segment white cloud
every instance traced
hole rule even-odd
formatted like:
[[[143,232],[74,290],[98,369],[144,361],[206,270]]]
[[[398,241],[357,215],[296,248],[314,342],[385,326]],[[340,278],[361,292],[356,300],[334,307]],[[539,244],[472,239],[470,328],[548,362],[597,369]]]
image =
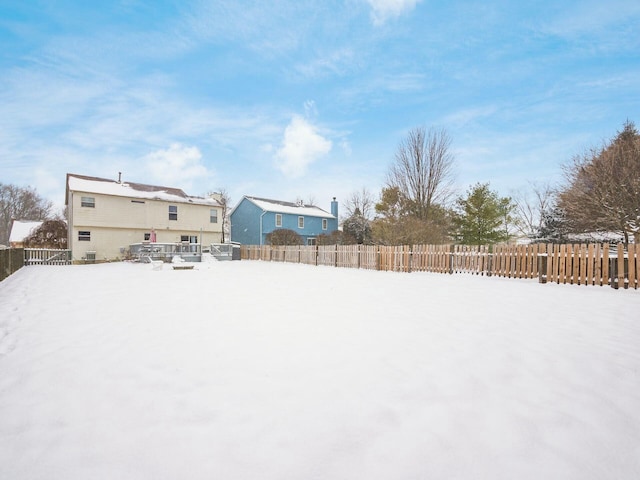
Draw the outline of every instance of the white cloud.
[[[158,184],[170,187],[179,187],[187,190],[187,194],[195,194],[189,190],[194,183],[200,183],[204,179],[212,175],[202,163],[202,155],[200,151],[197,147],[193,147],[185,146],[179,143],[172,143],[168,149],[164,150],[158,150],[149,154],[145,158],[145,163],[149,176]]]
[[[367,2],[371,8],[371,17],[374,25],[381,25],[391,18],[395,18],[413,9],[421,0],[367,0]]]
[[[451,125],[460,128],[466,125],[477,121],[481,119],[489,117],[493,115],[498,111],[498,107],[493,105],[488,106],[484,106],[467,108],[455,111],[445,116],[442,123],[446,125]]]
[[[305,173],[308,166],[319,158],[327,154],[332,149],[332,142],[318,134],[315,126],[299,115],[294,115],[290,123],[285,129],[283,143],[280,149],[277,150],[276,155],[277,166],[287,177],[297,177],[301,176]]]
[[[340,146],[342,150],[347,157],[350,157],[352,154],[352,148],[348,140],[343,138],[340,142]]]
[[[354,50],[350,48],[343,48],[341,49],[321,54],[314,59],[305,63],[298,64],[295,68],[296,72],[305,78],[322,78],[334,76],[342,76],[360,68],[362,61],[361,57],[355,54]]]
[[[304,102],[305,117],[309,118],[317,117],[318,113],[314,100],[308,100]]]

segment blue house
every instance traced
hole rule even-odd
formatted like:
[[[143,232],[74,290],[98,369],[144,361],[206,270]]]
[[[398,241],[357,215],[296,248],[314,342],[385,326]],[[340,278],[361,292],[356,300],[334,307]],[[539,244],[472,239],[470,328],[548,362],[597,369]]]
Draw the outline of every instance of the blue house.
[[[267,234],[279,229],[288,229],[294,231],[300,235],[305,245],[315,245],[318,236],[324,234],[330,234],[338,229],[338,203],[334,197],[331,203],[331,214],[315,206],[267,199],[248,196],[244,196],[242,199],[230,213],[231,231],[231,241],[246,245],[268,245]]]

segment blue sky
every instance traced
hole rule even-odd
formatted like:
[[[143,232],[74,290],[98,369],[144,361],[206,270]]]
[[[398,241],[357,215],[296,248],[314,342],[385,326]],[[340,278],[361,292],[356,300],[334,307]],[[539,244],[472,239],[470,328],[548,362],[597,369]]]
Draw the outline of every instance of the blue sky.
[[[445,128],[452,139],[457,185],[460,195],[476,182],[488,182],[504,196],[527,189],[530,182],[560,182],[562,163],[615,135],[627,119],[640,123],[640,1],[449,1],[412,0],[238,1],[0,1],[0,182],[35,187],[40,194],[62,206],[66,172],[114,178],[122,171],[125,180],[184,188],[187,193],[197,196],[224,186],[236,203],[244,194],[287,200],[312,198],[326,210],[333,195],[343,200],[352,192],[366,187],[377,197],[398,144],[416,126]]]

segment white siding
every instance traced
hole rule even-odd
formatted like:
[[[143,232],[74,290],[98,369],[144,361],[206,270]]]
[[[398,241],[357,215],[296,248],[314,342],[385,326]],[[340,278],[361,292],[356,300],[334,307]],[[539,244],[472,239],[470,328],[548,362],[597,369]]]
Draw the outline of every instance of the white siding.
[[[205,204],[178,203],[164,200],[145,199],[106,195],[87,192],[70,192],[69,204],[69,245],[73,252],[73,259],[78,262],[85,256],[87,251],[96,251],[96,260],[112,260],[123,257],[122,249],[128,250],[130,244],[142,242],[145,234],[150,232],[152,228],[156,231],[157,242],[180,242],[180,235],[201,236],[204,245],[221,241],[222,223],[210,223],[210,212],[213,207],[218,209],[218,217],[221,218],[221,208]],[[81,207],[81,196],[91,196],[95,198],[95,207]],[[176,205],[178,210],[178,220],[169,220],[169,205]],[[78,231],[91,231],[91,241],[78,241]]]

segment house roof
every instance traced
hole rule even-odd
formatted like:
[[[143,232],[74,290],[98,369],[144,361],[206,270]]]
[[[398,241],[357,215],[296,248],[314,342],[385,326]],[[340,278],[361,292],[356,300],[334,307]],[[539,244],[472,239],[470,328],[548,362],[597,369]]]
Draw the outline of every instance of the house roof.
[[[121,182],[116,180],[73,174],[67,174],[67,192],[72,191],[145,199],[161,200],[173,202],[189,203],[216,206],[221,206],[217,199],[192,196],[187,195],[184,191],[178,188],[159,186],[130,182]]]
[[[264,211],[278,213],[289,214],[303,216],[312,216],[332,219],[335,218],[332,214],[316,206],[295,203],[249,196],[242,197],[253,203]]]
[[[22,242],[33,233],[36,229],[42,225],[43,221],[26,221],[14,220],[11,229],[9,240],[10,243],[15,242]]]

